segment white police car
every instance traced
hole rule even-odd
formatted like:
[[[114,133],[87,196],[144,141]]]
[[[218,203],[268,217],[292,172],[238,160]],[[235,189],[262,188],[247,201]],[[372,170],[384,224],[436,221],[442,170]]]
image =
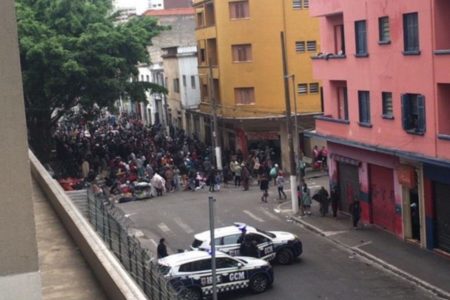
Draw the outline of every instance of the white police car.
[[[202,251],[189,251],[181,253],[174,254],[158,260],[159,270],[169,280],[169,284],[176,290],[180,299],[187,300],[199,300],[208,295],[212,295],[212,281],[211,256],[208,252]],[[248,288],[255,293],[261,293],[271,286],[274,280],[272,267],[267,261],[250,257],[233,257],[221,252],[216,252],[216,267],[217,289],[218,293]]]
[[[293,234],[287,232],[277,231],[266,231],[241,223],[234,223],[234,225],[215,229],[215,241],[216,249],[232,256],[243,255],[240,251],[243,238],[256,242],[258,250],[257,257],[270,261],[274,259],[281,264],[289,264],[293,262],[295,258],[302,254],[302,242]],[[200,250],[209,251],[210,247],[210,231],[206,231],[195,235],[195,239],[191,246],[191,250]]]

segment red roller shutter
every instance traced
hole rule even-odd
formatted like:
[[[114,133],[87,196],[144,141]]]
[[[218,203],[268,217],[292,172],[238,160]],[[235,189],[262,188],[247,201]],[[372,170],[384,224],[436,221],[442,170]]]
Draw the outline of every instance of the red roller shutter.
[[[394,183],[393,170],[391,169],[375,165],[370,165],[370,190],[372,209],[372,222],[377,225],[391,232],[395,232],[395,223],[396,219],[395,210],[395,200]]]

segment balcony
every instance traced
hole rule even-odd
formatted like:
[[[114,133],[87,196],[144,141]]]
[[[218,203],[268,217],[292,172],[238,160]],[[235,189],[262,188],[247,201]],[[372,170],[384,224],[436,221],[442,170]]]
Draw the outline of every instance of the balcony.
[[[326,0],[313,0],[315,1],[310,1],[310,15],[313,17],[317,17],[342,13],[343,9],[342,5],[342,1],[338,0],[332,0],[334,1]]]
[[[328,54],[324,54],[324,55],[312,57],[313,61],[313,78],[319,78],[322,80],[346,80],[346,72],[342,71],[346,69],[348,63],[345,55]]]

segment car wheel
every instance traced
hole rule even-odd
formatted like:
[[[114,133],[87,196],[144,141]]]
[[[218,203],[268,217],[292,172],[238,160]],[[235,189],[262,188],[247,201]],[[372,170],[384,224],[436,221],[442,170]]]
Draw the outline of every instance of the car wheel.
[[[179,294],[179,298],[183,300],[201,300],[202,298],[202,294],[200,290],[195,288],[184,288]]]
[[[292,250],[288,248],[284,248],[277,252],[276,259],[278,263],[282,265],[286,265],[292,263],[293,261],[294,256]]]
[[[265,291],[269,286],[269,281],[266,275],[262,274],[258,274],[254,276],[253,276],[250,282],[249,286],[252,292],[257,293],[261,293]]]

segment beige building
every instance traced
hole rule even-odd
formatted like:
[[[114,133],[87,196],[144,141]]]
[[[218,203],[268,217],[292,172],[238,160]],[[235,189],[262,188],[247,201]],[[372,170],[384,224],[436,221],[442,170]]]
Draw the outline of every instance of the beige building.
[[[0,276],[0,299],[41,299],[41,286],[32,199],[30,172],[27,149],[27,135],[25,121],[23,96],[19,57],[17,30],[13,0],[0,1],[0,100],[2,104],[2,116],[0,120],[0,164],[4,172],[0,172]]]

